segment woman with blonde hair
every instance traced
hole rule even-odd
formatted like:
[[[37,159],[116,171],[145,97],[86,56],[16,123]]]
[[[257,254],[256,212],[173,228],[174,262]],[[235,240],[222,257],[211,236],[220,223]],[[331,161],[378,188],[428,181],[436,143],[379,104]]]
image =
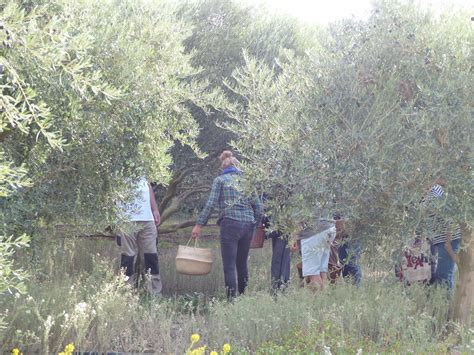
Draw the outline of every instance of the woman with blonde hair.
[[[214,179],[210,195],[206,204],[199,216],[192,232],[193,238],[199,238],[202,226],[206,224],[214,208],[220,210],[217,223],[220,227],[220,236],[221,250],[227,296],[230,299],[235,297],[237,288],[240,294],[244,293],[248,280],[248,273],[247,262],[251,241],[256,225],[261,221],[263,214],[263,206],[256,193],[249,196],[242,189],[243,174],[237,167],[238,161],[233,155],[231,151],[225,150],[219,157],[221,164],[222,173]]]

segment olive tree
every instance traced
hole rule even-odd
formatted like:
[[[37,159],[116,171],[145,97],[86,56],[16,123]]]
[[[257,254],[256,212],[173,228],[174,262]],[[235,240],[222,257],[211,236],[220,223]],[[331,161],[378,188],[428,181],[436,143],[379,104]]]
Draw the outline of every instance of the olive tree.
[[[348,217],[351,234],[372,245],[396,251],[412,236],[423,217],[420,202],[437,176],[441,176],[447,181],[446,196],[438,211],[462,227],[462,248],[457,262],[460,273],[454,304],[454,317],[468,324],[472,306],[474,249],[472,240],[473,206],[472,140],[473,44],[474,32],[468,14],[454,11],[437,14],[404,2],[385,1],[377,3],[370,18],[364,21],[346,20],[332,25],[323,33],[306,57],[297,58],[289,52],[279,60],[279,76],[273,69],[254,59],[248,58],[245,66],[234,73],[236,85],[229,84],[246,104],[227,107],[228,113],[235,121],[228,127],[239,134],[239,139],[234,142],[235,147],[246,159],[246,173],[255,186],[272,196],[269,207],[278,225],[291,231],[297,222],[314,218],[315,211],[340,210]]]
[[[223,83],[227,80],[232,80],[232,72],[244,64],[244,50],[270,66],[275,66],[277,57],[282,49],[293,49],[297,55],[303,54],[307,44],[306,28],[294,19],[274,15],[262,8],[243,4],[237,1],[219,0],[185,1],[179,8],[178,14],[180,18],[191,26],[192,30],[184,42],[186,51],[192,55],[191,60],[192,65],[199,70],[197,77],[207,82],[210,88],[217,88],[227,95],[228,100],[241,100]],[[209,191],[212,180],[218,167],[216,161],[221,151],[230,147],[229,142],[236,137],[234,133],[221,128],[221,124],[229,119],[224,111],[215,110],[209,115],[196,105],[191,104],[190,108],[193,116],[199,126],[200,132],[196,140],[200,149],[207,154],[206,159],[200,159],[186,146],[177,145],[172,149],[174,160],[173,170],[175,174],[167,186],[159,190],[160,210],[165,220],[186,206],[197,207],[203,194]],[[183,221],[175,225],[160,228],[161,233],[194,224],[194,220]]]
[[[7,29],[0,57],[2,68],[1,156],[7,169],[18,171],[30,184],[21,188],[13,188],[14,193],[2,201],[2,219],[16,223],[3,223],[9,233],[15,232],[19,225],[31,230],[57,223],[86,226],[90,229],[100,230],[115,219],[115,209],[117,198],[128,196],[129,181],[144,173],[155,183],[167,183],[170,177],[171,149],[176,142],[190,146],[195,154],[201,155],[195,143],[198,128],[186,105],[189,101],[204,108],[219,98],[194,79],[196,72],[190,64],[190,55],[185,53],[182,43],[188,32],[188,26],[174,17],[172,7],[161,1],[122,1],[100,2],[84,0],[73,2],[57,0],[33,7],[30,2],[8,1],[2,4],[2,26]]]
[[[219,101],[219,96],[209,90],[207,85],[194,80],[196,73],[182,44],[189,32],[187,25],[175,18],[172,8],[162,1],[115,1],[101,2],[82,0],[73,2],[60,0],[35,2],[10,0],[0,2],[0,268],[0,295],[9,295],[24,291],[24,280],[27,276],[28,262],[38,253],[37,243],[56,242],[51,233],[60,225],[72,227],[63,236],[100,231],[117,220],[117,202],[131,197],[131,181],[144,173],[153,182],[166,184],[170,177],[171,149],[176,142],[189,146],[196,156],[201,154],[195,143],[198,128],[187,106],[189,102],[205,109],[208,105]],[[14,262],[17,248],[23,248],[21,267]],[[27,248],[29,238],[34,248]],[[0,329],[3,317],[3,310],[0,314]]]

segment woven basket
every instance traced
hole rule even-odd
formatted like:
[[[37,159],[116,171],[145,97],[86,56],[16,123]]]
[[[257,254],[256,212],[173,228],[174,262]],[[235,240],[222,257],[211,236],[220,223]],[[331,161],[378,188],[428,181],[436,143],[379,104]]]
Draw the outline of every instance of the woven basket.
[[[175,259],[176,268],[179,273],[187,275],[204,275],[208,274],[211,270],[213,262],[213,257],[211,248],[201,248],[189,246],[179,245],[177,255]]]

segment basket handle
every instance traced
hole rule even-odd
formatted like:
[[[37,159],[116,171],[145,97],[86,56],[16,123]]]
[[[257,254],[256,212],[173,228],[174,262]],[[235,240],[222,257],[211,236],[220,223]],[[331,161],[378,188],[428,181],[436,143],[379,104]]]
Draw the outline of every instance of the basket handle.
[[[188,248],[190,243],[193,238],[195,240],[194,245],[195,249],[198,245],[198,238],[195,238],[191,237],[188,241],[186,245]]]

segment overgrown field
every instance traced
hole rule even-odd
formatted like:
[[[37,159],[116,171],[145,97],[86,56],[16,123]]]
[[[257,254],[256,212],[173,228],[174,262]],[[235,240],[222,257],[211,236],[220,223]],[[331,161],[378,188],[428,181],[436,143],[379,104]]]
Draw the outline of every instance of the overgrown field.
[[[230,343],[232,353],[282,354],[293,353],[357,354],[364,353],[470,353],[474,348],[474,329],[462,329],[446,322],[448,310],[445,291],[418,287],[404,288],[388,273],[375,273],[366,266],[363,284],[359,289],[342,281],[318,294],[299,288],[296,279],[286,293],[274,298],[269,291],[270,242],[262,250],[252,250],[250,257],[251,278],[249,292],[230,305],[224,298],[221,263],[215,230],[210,230],[201,243],[215,247],[216,259],[211,274],[201,277],[190,277],[177,274],[174,267],[174,258],[177,244],[186,242],[187,234],[160,237],[160,266],[164,284],[164,298],[153,300],[124,286],[118,274],[118,249],[111,240],[85,239],[50,239],[49,243],[37,247],[34,255],[25,255],[25,265],[30,265],[32,277],[28,282],[29,293],[2,300],[0,306],[7,309],[7,328],[2,330],[0,341],[2,351],[6,352],[17,346],[25,353],[40,351],[51,353],[61,351],[67,343],[74,343],[77,351],[99,351],[175,353],[183,354],[189,346],[191,334],[197,333],[202,337],[196,346],[208,345],[206,352],[222,349],[223,344]]]

